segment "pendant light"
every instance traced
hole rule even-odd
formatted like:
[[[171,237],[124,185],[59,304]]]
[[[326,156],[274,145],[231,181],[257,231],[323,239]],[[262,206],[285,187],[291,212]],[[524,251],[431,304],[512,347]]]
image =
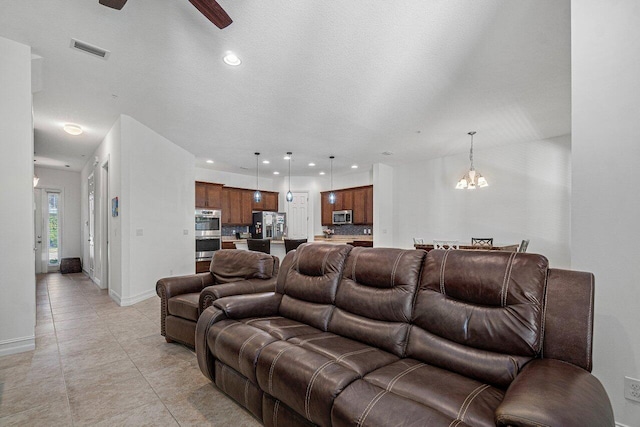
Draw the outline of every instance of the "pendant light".
[[[330,156],[330,186],[329,203],[333,206],[336,202],[336,195],[333,190],[333,178],[332,169],[334,156]]]
[[[259,158],[260,154],[259,152],[255,152],[256,158],[256,190],[254,193],[253,198],[254,202],[259,203],[261,200],[262,196],[260,191],[259,190],[259,182],[258,184],[259,177]]]
[[[477,187],[483,188],[488,186],[488,183],[484,177],[480,173],[475,170],[473,160],[473,137],[476,133],[475,130],[467,133],[471,136],[470,157],[470,169],[458,182],[455,188],[458,189],[464,189],[473,190]]]
[[[292,152],[287,152],[287,154],[289,165],[289,189],[287,193],[286,194],[286,201],[290,203],[293,199],[293,195],[291,191],[291,162]]]

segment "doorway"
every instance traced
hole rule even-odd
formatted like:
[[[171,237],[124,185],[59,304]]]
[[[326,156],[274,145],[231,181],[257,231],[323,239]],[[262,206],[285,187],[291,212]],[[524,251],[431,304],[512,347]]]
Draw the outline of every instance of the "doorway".
[[[109,225],[111,217],[111,207],[109,201],[109,161],[107,160],[102,165],[100,172],[100,259],[100,263],[102,275],[100,282],[100,288],[105,289],[109,289],[110,267]]]
[[[38,274],[51,272],[59,270],[61,257],[63,252],[62,242],[63,230],[63,194],[61,190],[53,189],[34,189],[35,210],[34,214],[35,258],[35,272]]]
[[[96,277],[95,276],[95,183],[94,174],[90,174],[88,178],[88,251],[88,269],[89,277],[95,282]]]
[[[308,192],[297,192],[293,194],[293,200],[287,204],[288,239],[304,239],[308,238]]]

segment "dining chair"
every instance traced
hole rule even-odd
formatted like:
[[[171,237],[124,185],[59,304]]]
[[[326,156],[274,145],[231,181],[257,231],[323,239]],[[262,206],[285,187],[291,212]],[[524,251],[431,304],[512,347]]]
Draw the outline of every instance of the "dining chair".
[[[474,247],[487,248],[489,249],[493,247],[493,238],[472,238],[471,241],[471,245]]]
[[[420,245],[424,244],[424,239],[422,238],[413,238],[414,245],[416,244],[420,244]]]
[[[307,243],[307,239],[284,239],[285,250],[286,254],[295,249],[299,246],[304,243]]]
[[[262,252],[270,255],[270,239],[247,239],[247,245],[249,250],[254,251]]]
[[[524,239],[526,240],[522,240],[518,250],[519,253],[523,253],[527,251],[528,246],[529,242],[529,239]]]
[[[433,240],[433,243],[434,249],[439,249],[448,250],[459,249],[459,244],[458,240]]]

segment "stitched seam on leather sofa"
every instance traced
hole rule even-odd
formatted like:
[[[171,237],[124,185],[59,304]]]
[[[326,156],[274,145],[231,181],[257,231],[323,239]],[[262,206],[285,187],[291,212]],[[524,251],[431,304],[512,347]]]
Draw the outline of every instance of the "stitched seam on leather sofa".
[[[274,404],[273,423],[274,427],[277,427],[278,421],[277,416],[278,418],[278,411],[280,403],[280,400],[276,400],[275,404]]]
[[[356,425],[357,427],[361,427],[363,424],[366,418],[372,409],[375,404],[386,394],[389,392],[385,390],[381,390],[369,403],[363,412],[361,416]]]
[[[444,277],[446,261],[448,256],[450,252],[446,251],[443,257],[441,262],[440,273],[440,292],[444,295],[446,295],[445,281],[445,277]]]
[[[258,321],[269,320],[274,320],[281,319],[284,317],[280,316],[275,316],[271,317],[265,317],[252,319],[248,321],[244,322],[244,324],[249,325],[254,322]]]
[[[247,409],[249,406],[248,394],[249,388],[249,380],[247,379],[245,379],[244,398],[244,405]]]
[[[224,332],[228,329],[234,326],[240,325],[242,323],[233,323],[229,325],[228,325],[223,328],[222,328],[218,334],[218,336],[221,336],[223,332]],[[217,349],[219,341],[221,340],[217,339],[216,339],[214,343],[214,349],[216,354],[218,353]]]
[[[254,338],[259,335],[260,335],[262,331],[260,331],[255,333],[247,339],[244,342],[240,348],[238,356],[238,366],[242,365],[241,364],[242,357],[244,350],[249,342]]]
[[[307,419],[311,420],[310,409],[309,404],[311,392],[314,383],[317,378],[322,370],[327,367],[333,364],[338,363],[334,360],[332,361],[328,361],[323,364],[319,367],[316,370],[312,376],[306,390],[304,408],[305,406],[305,414]]]
[[[276,364],[278,360],[284,352],[295,347],[286,347],[288,348],[281,349],[276,355],[273,361],[272,362],[269,372],[269,378],[268,383],[269,393],[273,395],[272,380],[273,376],[273,372],[275,368],[275,364]]]
[[[507,305],[508,293],[509,286],[511,279],[513,264],[514,264],[517,253],[513,252],[510,256],[507,265],[507,269],[504,283],[503,284],[501,305],[504,307]]]
[[[398,266],[402,257],[403,257],[404,253],[405,252],[400,252],[397,257],[395,261],[392,269],[391,278],[391,287],[393,288],[395,285],[395,279]]]
[[[485,390],[489,388],[490,386],[486,384],[483,384],[470,393],[465,400],[462,405],[458,413],[457,418],[463,421],[466,415],[468,409],[475,398],[479,395]]]
[[[590,285],[589,306],[588,313],[593,313],[592,311],[594,296],[593,294],[594,290],[593,278],[595,277],[591,273],[590,278]],[[592,316],[593,315],[589,314],[588,318],[587,337],[587,343],[590,343],[592,334]],[[592,346],[587,345],[587,367],[591,366],[591,354],[588,349]]]
[[[322,277],[323,276],[327,273],[325,273],[327,261],[328,261],[328,258],[331,253],[329,250],[325,255],[322,262],[321,273]]]

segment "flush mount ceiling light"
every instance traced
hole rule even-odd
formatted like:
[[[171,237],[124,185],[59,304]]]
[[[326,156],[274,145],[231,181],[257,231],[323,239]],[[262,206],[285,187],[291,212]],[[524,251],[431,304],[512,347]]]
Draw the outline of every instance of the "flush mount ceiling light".
[[[258,180],[259,172],[259,158],[260,154],[259,152],[255,152],[256,158],[256,190],[254,193],[253,198],[254,202],[259,203],[261,200],[261,193],[259,190]]]
[[[277,171],[274,171],[273,173],[274,175],[278,175],[281,174]]]
[[[290,203],[293,199],[293,195],[291,191],[291,162],[292,152],[287,152],[287,156],[284,158],[288,160],[289,172],[289,189],[287,193],[286,194],[286,201]]]
[[[212,164],[214,163],[214,161],[210,159],[205,161],[207,162],[205,163]]]
[[[223,57],[223,61],[228,65],[233,66],[239,66],[242,62],[238,56],[231,52],[229,52]]]
[[[315,167],[316,165],[315,163],[311,162],[307,165],[310,167]]]
[[[484,177],[478,172],[474,169],[473,156],[473,137],[476,133],[475,130],[467,133],[471,136],[470,155],[470,168],[468,172],[459,180],[455,188],[458,189],[464,189],[473,190],[477,187],[483,188],[488,186],[488,183]]]
[[[263,160],[262,163],[265,164],[270,164],[270,161],[268,160]]]
[[[333,191],[333,176],[332,172],[333,166],[333,162],[334,156],[330,156],[330,186],[329,203],[333,206],[336,202],[336,196],[334,192]]]
[[[319,172],[319,175],[325,175],[325,173],[326,172],[323,171]]]
[[[290,158],[291,158],[289,154],[286,155],[282,158],[285,160],[290,160]]]
[[[63,126],[63,130],[69,134],[75,136],[79,135],[83,133],[83,129],[79,125],[73,124],[66,124]]]
[[[351,166],[352,169],[356,169],[359,167],[357,166],[359,165],[355,164]]]

